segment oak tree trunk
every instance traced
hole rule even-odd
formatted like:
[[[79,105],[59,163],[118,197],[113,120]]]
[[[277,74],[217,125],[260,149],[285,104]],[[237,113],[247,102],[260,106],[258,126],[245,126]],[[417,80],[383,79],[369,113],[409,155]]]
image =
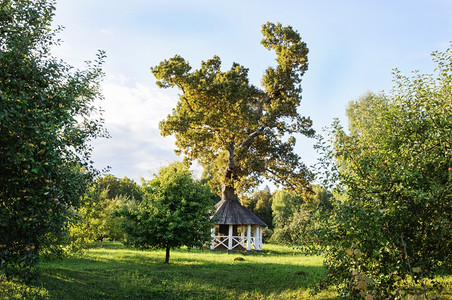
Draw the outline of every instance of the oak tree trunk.
[[[235,173],[234,175],[234,171],[236,167],[235,163],[234,150],[234,145],[230,145],[230,147],[228,147],[228,163],[224,171],[224,175],[226,183],[222,185],[222,191],[221,200],[225,200],[229,201],[238,200],[238,195],[237,197],[236,191],[233,185],[231,187],[231,182],[232,184],[236,178],[237,180]]]
[[[223,185],[222,190],[221,200],[225,200],[230,201],[237,200],[238,202],[238,197],[237,195],[234,187]]]

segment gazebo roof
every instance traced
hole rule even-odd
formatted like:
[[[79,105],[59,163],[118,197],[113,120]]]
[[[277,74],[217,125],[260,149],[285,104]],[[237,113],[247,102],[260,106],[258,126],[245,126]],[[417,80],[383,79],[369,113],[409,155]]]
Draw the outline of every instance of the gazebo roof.
[[[232,224],[233,225],[257,225],[267,227],[267,224],[264,222],[249,210],[246,207],[242,206],[238,200],[222,200],[216,204],[216,211],[212,219],[215,224],[224,225]]]

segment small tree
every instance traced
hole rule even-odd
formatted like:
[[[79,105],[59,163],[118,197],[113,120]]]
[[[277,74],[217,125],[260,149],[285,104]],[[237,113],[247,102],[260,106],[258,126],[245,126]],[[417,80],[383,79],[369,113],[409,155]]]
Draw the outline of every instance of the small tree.
[[[175,162],[165,167],[162,167],[157,175],[150,181],[143,181],[143,200],[127,210],[124,215],[130,220],[124,223],[127,236],[127,243],[142,248],[164,248],[166,252],[165,263],[169,263],[170,249],[183,246],[192,247],[200,247],[210,239],[210,231],[211,227],[210,216],[213,209],[212,195],[209,188],[194,180],[191,173],[185,163]]]
[[[275,221],[277,226],[271,239],[272,242],[286,244],[299,247],[303,251],[309,253],[318,253],[320,242],[315,232],[323,226],[322,221],[319,217],[330,213],[332,207],[331,200],[332,194],[325,187],[318,185],[312,185],[312,189],[303,195],[303,198],[294,196],[284,190],[275,192],[275,204],[273,205]]]
[[[270,241],[275,243],[288,244],[293,244],[294,236],[295,232],[291,232],[289,225],[293,223],[295,215],[299,216],[298,212],[304,202],[303,198],[288,190],[278,190],[273,194],[272,201],[272,206],[273,224],[275,227],[273,234]]]

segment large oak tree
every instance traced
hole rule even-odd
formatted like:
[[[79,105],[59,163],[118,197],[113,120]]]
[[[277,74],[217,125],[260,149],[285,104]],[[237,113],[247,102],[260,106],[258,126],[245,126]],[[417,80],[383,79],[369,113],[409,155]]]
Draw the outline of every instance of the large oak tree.
[[[250,83],[248,77],[248,69],[236,63],[227,71],[222,71],[220,58],[216,56],[202,63],[200,69],[191,71],[191,67],[185,59],[177,55],[152,68],[152,72],[157,79],[158,86],[162,88],[177,87],[182,93],[175,109],[160,125],[161,132],[164,136],[175,134],[177,150],[189,160],[197,160],[203,167],[213,164],[214,178],[211,182],[222,185],[222,200],[230,200],[237,199],[237,194],[261,181],[263,177],[280,184],[287,184],[301,189],[307,186],[310,179],[310,173],[294,151],[295,134],[301,134],[311,137],[314,133],[311,120],[300,116],[297,111],[301,98],[301,79],[308,67],[307,60],[308,49],[297,31],[279,24],[266,23],[262,27],[263,38],[261,42],[266,49],[275,51],[277,65],[266,69],[259,88]]]

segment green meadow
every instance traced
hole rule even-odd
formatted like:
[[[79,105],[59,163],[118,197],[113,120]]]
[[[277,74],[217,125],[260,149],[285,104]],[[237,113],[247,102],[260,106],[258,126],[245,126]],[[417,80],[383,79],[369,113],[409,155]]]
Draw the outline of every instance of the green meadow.
[[[311,288],[325,273],[321,257],[301,255],[289,247],[265,245],[265,250],[261,252],[242,253],[238,252],[231,253],[206,250],[175,249],[171,251],[170,264],[163,264],[165,254],[164,250],[145,251],[128,248],[118,243],[106,243],[103,248],[91,248],[82,255],[49,262],[41,262],[38,267],[40,274],[39,279],[30,286],[21,290],[19,285],[15,287],[16,293],[11,292],[6,298],[27,299],[173,299],[327,299],[334,298],[334,292],[327,291],[315,296],[310,295]]]
[[[170,265],[163,263],[165,256],[164,250],[148,250],[144,251],[126,247],[119,243],[106,242],[103,248],[93,247],[81,255],[48,262],[41,262],[38,266],[39,278],[30,285],[26,286],[13,281],[3,281],[0,285],[1,299],[148,299],[333,299],[338,296],[333,289],[322,292],[316,295],[311,294],[313,286],[327,271],[322,265],[322,256],[306,256],[289,247],[264,244],[264,251],[247,253],[235,252],[230,253],[217,251],[178,249],[171,251]],[[438,278],[446,288],[441,296],[447,299],[452,299],[452,276]]]

